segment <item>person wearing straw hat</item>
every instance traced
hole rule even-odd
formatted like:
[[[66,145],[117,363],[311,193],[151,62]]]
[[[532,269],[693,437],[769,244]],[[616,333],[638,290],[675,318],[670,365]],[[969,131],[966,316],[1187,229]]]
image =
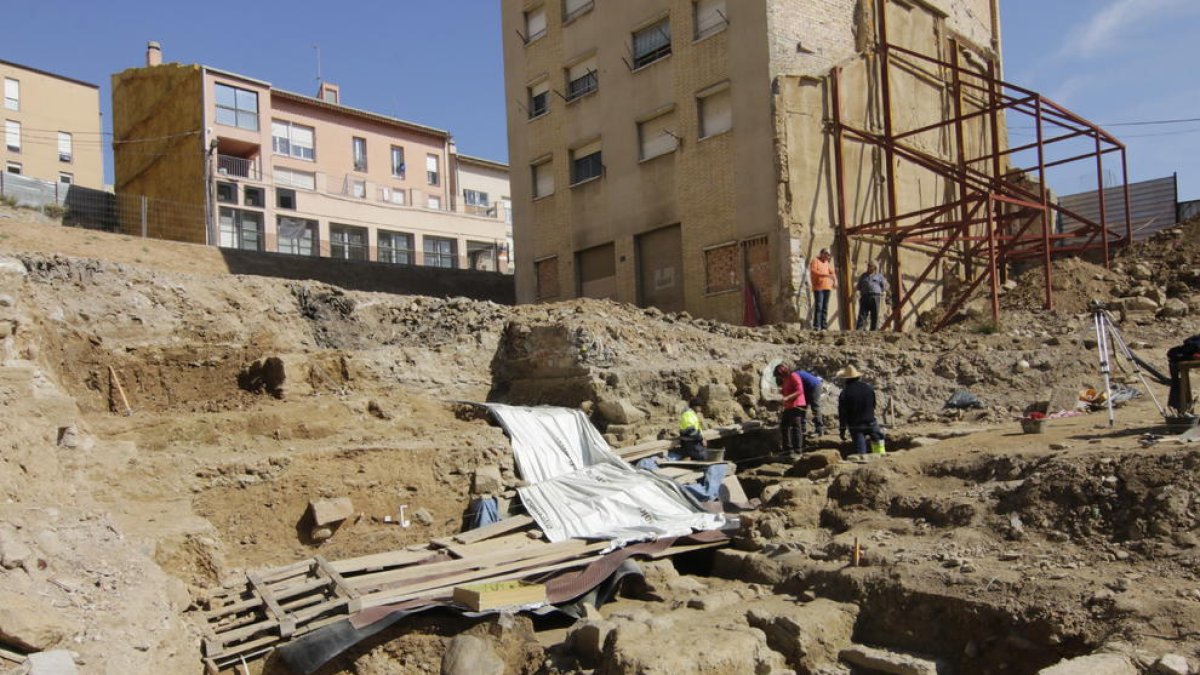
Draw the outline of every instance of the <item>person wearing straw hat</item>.
[[[862,375],[855,366],[849,365],[837,372],[836,377],[844,381],[843,389],[839,397],[839,425],[840,437],[844,441],[849,430],[857,454],[864,454],[868,452],[867,436],[871,439],[872,450],[882,453],[884,436],[875,417],[876,396],[872,387],[861,380]]]

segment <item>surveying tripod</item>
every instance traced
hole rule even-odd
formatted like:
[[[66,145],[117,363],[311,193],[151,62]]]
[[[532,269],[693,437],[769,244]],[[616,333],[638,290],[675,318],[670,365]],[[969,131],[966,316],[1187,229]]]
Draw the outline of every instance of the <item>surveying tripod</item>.
[[[1166,378],[1140,358],[1131,350],[1114,324],[1105,304],[1097,299],[1088,303],[1092,313],[1100,362],[1100,372],[1104,381],[1104,391],[1110,428],[1115,426],[1114,407],[1112,398],[1110,353],[1114,350],[1127,359],[1161,414],[1165,416],[1166,412],[1158,401],[1145,377],[1143,370],[1150,372],[1161,382]]]

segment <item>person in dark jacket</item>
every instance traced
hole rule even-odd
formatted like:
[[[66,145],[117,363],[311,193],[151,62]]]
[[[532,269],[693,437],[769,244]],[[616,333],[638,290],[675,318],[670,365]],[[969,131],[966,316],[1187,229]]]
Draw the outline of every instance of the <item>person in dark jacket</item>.
[[[865,273],[860,276],[857,282],[857,291],[859,295],[859,311],[856,323],[856,330],[876,330],[883,299],[888,290],[888,284],[885,277],[878,272],[877,264],[870,262]]]
[[[867,437],[869,436],[873,442],[882,441],[884,436],[875,417],[875,393],[872,387],[861,380],[862,374],[851,364],[838,372],[836,376],[844,381],[844,386],[839,398],[839,428],[841,440],[846,440],[847,430],[851,435],[857,454],[866,454],[868,450]]]
[[[824,424],[820,406],[821,394],[824,380],[812,372],[805,370],[799,370],[795,372],[803,382],[804,395],[808,406],[809,416],[812,419],[816,436],[822,436],[824,432]]]

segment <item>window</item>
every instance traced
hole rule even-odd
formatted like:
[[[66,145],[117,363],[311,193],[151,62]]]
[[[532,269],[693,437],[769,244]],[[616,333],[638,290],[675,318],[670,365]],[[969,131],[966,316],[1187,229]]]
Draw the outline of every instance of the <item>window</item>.
[[[352,144],[353,166],[354,171],[366,172],[367,168],[367,143],[365,138],[357,137],[352,137]]]
[[[544,7],[539,7],[525,12],[524,16],[525,20],[525,43],[528,44],[544,36],[547,31],[547,27],[546,16]]]
[[[334,224],[330,223],[330,255],[334,258],[364,261],[368,259],[368,234],[365,228]]]
[[[541,116],[545,114],[549,111],[549,85],[548,81],[543,81],[528,88],[529,98],[529,119],[533,119]]]
[[[257,187],[246,186],[244,190],[243,205],[261,208],[265,207],[265,188]]]
[[[563,23],[569,22],[591,10],[594,5],[594,0],[563,0]]]
[[[276,188],[276,207],[282,209],[295,210],[297,207],[296,194],[295,190],[282,188]]]
[[[638,124],[639,152],[639,159],[646,160],[673,152],[677,149],[678,143],[674,110],[642,122]]]
[[[706,293],[713,294],[737,289],[739,285],[738,280],[738,248],[736,242],[704,250],[704,257],[706,280]]]
[[[259,130],[258,109],[258,98],[256,92],[218,83],[215,87],[216,105],[216,123],[255,131]]]
[[[598,88],[598,77],[595,57],[591,57],[568,68],[567,73],[567,101],[573,101],[594,91]]]
[[[20,108],[20,84],[18,80],[8,78],[4,78],[4,90],[5,108],[9,110],[18,111]]]
[[[490,205],[488,193],[469,189],[464,189],[464,200],[467,205],[472,206],[479,206],[486,207]]]
[[[73,180],[73,173],[61,172],[59,174],[59,183],[63,185],[72,185],[74,181]]]
[[[22,173],[22,165],[18,162],[10,161],[6,163],[6,172],[10,174],[21,175]]]
[[[278,243],[277,248],[278,252],[296,255],[315,256],[319,254],[317,221],[284,216],[280,216],[277,221]]]
[[[425,236],[423,240],[424,254],[424,264],[427,266],[453,269],[457,268],[457,241],[453,239]]]
[[[216,186],[216,198],[218,202],[223,203],[238,204],[238,188],[236,184],[223,182],[218,182]]]
[[[272,120],[272,137],[273,153],[293,157],[309,161],[315,161],[315,148],[314,129],[308,126],[300,125],[285,121]]]
[[[559,286],[557,256],[535,261],[536,281],[536,299],[543,300],[556,298],[560,295]]]
[[[633,34],[633,52],[635,69],[648,65],[671,54],[671,39],[669,17],[664,19]]]
[[[366,198],[366,182],[362,180],[347,177],[344,193],[355,198]]]
[[[73,141],[72,134],[64,132],[58,132],[57,137],[58,156],[60,162],[71,162],[73,155]]]
[[[726,9],[726,0],[698,0],[693,3],[694,39],[698,40],[721,31],[728,25]]]
[[[315,190],[315,174],[308,172],[295,171],[290,169],[276,168],[274,171],[274,181],[277,186],[282,186],[310,190]]]
[[[497,271],[498,263],[498,250],[496,244],[491,242],[466,241],[466,254],[468,269],[478,271]]]
[[[437,155],[427,155],[427,181],[429,185],[435,186],[439,184],[439,159]]]
[[[535,199],[547,196],[553,194],[555,188],[552,162],[548,160],[543,162],[536,164],[531,167],[533,176],[533,198]]]
[[[222,207],[219,211],[219,246],[226,248],[233,248],[245,250],[258,251],[262,250],[263,234],[263,228],[262,213]]]
[[[427,196],[427,208],[435,210],[441,210],[441,202],[440,197],[436,196]]]
[[[378,262],[409,265],[413,264],[413,235],[409,234],[379,230],[378,235]]]
[[[600,177],[603,168],[602,163],[600,141],[595,141],[572,151],[571,178],[571,184],[574,185]]]
[[[398,146],[392,146],[390,154],[391,156],[391,170],[393,176],[403,179],[406,173],[405,154],[403,148]]]
[[[698,95],[698,116],[700,121],[699,138],[705,138],[719,134],[729,130],[732,126],[732,104],[729,85],[725,83]]]
[[[7,150],[13,152],[21,153],[21,123],[11,120],[6,120],[5,125],[5,137]]]
[[[490,206],[489,195],[485,192],[468,189],[463,190],[465,209],[467,213],[475,215],[490,215]]]
[[[382,187],[380,190],[380,200],[398,205],[406,205],[406,190],[402,188],[394,188]]]

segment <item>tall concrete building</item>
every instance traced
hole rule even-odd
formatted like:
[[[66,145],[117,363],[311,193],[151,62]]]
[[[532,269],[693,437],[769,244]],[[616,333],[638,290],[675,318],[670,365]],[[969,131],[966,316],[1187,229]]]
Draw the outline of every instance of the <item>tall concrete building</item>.
[[[281,90],[262,80],[201,65],[163,63],[160,45],[149,43],[146,65],[113,75],[114,158],[117,195],[143,195],[156,204],[176,205],[202,217],[150,219],[147,235],[239,249],[437,267],[507,271],[510,246],[506,165],[459,156],[449,132],[345,105],[339,87],[324,82],[314,97]]]
[[[884,209],[885,155],[874,148],[848,153],[841,175],[849,177],[844,191],[834,187],[832,72],[838,68],[842,79],[841,115],[868,128],[882,129],[884,114],[870,83],[877,81],[876,25],[887,19],[893,44],[946,59],[954,52],[983,69],[999,63],[998,0],[503,0],[503,30],[516,246],[522,253],[516,271],[519,302],[598,296],[737,323],[801,321],[808,313],[807,265],[821,247],[834,247],[843,289],[868,260],[925,255],[921,250],[891,250],[884,242],[838,241],[837,204],[842,193],[849,222],[866,222]],[[892,116],[911,129],[949,115],[947,73],[931,67],[914,67],[892,78]],[[935,208],[948,200],[946,185],[917,173],[896,172],[900,203]],[[947,144],[916,134],[932,153],[950,154]],[[932,289],[924,304],[936,302],[940,273],[920,281]],[[848,294],[832,307],[834,319],[845,317]]]
[[[0,111],[4,124],[4,144],[0,146],[0,164],[5,172],[68,185],[74,184],[95,189],[103,188],[103,172],[101,124],[98,86],[71,78],[0,60],[0,80],[3,84],[3,107]]]

